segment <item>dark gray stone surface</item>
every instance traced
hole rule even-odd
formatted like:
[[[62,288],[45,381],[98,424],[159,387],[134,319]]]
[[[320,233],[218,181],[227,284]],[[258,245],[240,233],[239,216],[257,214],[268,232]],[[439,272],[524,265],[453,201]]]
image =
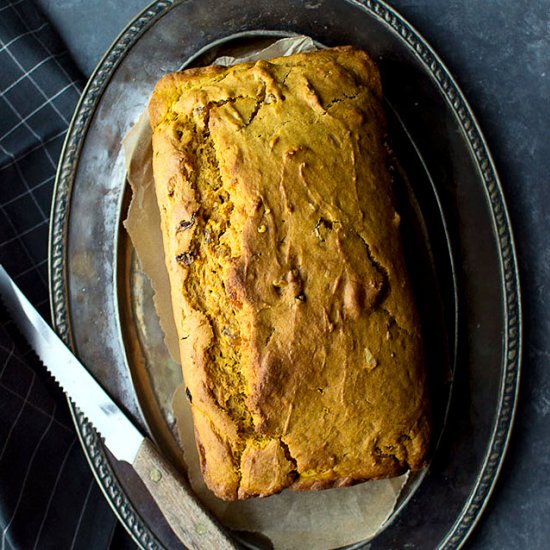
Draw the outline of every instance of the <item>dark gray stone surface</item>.
[[[550,547],[550,370],[550,310],[547,298],[550,292],[550,178],[550,0],[390,0],[392,4],[426,37],[448,66],[462,88],[479,120],[495,159],[502,181],[510,212],[519,257],[525,327],[522,378],[519,404],[512,440],[498,483],[484,515],[468,544],[469,548],[541,549]],[[36,0],[62,36],[84,74],[89,75],[107,48],[134,15],[149,3],[144,0],[95,0]]]

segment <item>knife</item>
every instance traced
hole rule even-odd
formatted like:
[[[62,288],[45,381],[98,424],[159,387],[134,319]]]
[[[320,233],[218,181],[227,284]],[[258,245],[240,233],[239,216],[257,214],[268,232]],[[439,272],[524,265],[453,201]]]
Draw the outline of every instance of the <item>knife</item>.
[[[144,483],[178,538],[188,547],[194,549],[238,549],[239,547],[208,513],[202,508],[188,483],[160,453],[151,441],[142,435],[136,427],[44,320],[19,289],[0,264],[0,293],[15,323],[47,369],[68,396],[89,420],[103,438],[107,447],[117,459],[130,463]]]

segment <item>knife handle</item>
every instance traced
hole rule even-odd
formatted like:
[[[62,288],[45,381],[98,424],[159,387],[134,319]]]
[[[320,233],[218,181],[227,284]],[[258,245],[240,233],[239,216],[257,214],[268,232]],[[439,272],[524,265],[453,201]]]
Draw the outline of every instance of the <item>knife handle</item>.
[[[237,550],[239,547],[213,518],[199,504],[188,483],[168,461],[164,459],[149,440],[145,439],[139,449],[133,465],[135,470],[143,481],[172,529],[185,546],[194,550],[217,549],[223,550],[227,549]]]

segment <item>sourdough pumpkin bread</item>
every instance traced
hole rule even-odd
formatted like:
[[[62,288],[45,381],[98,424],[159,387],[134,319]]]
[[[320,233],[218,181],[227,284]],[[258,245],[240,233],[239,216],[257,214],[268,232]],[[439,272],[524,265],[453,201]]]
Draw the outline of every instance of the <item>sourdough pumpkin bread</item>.
[[[430,434],[420,323],[406,270],[384,140],[386,131],[379,71],[366,53],[349,46],[223,68],[214,65],[166,75],[156,86],[149,108],[153,137],[153,169],[185,382],[192,407],[196,438],[205,482],[218,497],[228,500],[270,495],[285,489],[319,489],[395,475],[424,466]]]

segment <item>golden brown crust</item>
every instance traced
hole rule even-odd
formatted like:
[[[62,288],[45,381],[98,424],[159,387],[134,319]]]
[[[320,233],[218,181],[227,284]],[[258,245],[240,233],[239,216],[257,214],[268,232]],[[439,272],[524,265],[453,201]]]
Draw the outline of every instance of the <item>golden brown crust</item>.
[[[211,67],[167,75],[158,83],[150,104],[154,152],[153,167],[185,381],[190,395],[203,474],[209,487],[224,500],[272,494],[285,488],[312,489],[349,485],[361,480],[391,476],[424,466],[429,440],[426,386],[419,321],[408,281],[383,142],[385,129],[379,73],[367,54],[348,46],[227,68]]]

